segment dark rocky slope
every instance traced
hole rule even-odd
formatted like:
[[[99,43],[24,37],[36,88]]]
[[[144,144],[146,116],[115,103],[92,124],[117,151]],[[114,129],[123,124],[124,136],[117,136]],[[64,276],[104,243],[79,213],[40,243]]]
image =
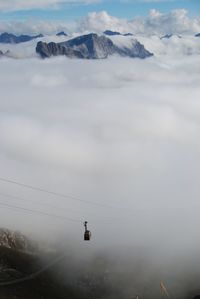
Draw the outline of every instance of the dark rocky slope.
[[[137,298],[138,293],[140,298],[152,299],[160,297],[159,282],[160,277],[151,270],[146,277],[146,270],[149,270],[149,264],[144,264],[144,257],[139,257],[133,264],[129,257],[124,260],[118,260],[113,254],[109,255],[100,253],[91,256],[90,259],[82,260],[76,249],[71,255],[70,251],[66,254],[64,258],[38,275],[29,280],[16,284],[5,286],[1,286],[2,282],[6,282],[26,277],[44,267],[47,263],[51,263],[60,254],[53,252],[45,252],[41,253],[36,244],[21,234],[7,230],[1,228],[0,233],[0,298],[3,299],[118,299]],[[176,299],[199,299],[200,290],[199,283],[199,275],[194,277],[189,275],[186,280],[182,277],[176,287],[170,290]],[[150,280],[148,278],[151,273]]]
[[[18,232],[13,232],[6,229],[1,229],[0,232],[0,298],[3,299],[64,299],[68,298],[73,299],[80,299],[81,297],[79,293],[76,289],[66,285],[63,280],[61,281],[56,275],[55,267],[50,268],[45,271],[33,279],[16,284],[5,286],[1,286],[1,283],[3,283],[26,277],[42,268],[46,262],[41,262],[41,253],[39,253],[37,246],[27,238]],[[45,254],[46,260],[50,261],[55,258],[55,254]]]

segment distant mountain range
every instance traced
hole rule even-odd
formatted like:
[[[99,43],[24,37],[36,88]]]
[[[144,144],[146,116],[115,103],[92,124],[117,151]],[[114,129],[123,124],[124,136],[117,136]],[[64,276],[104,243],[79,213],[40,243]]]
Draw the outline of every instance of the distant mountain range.
[[[192,53],[199,54],[200,46],[196,38],[200,37],[200,33],[188,36],[171,34],[171,33],[158,37],[163,43],[163,48],[161,48],[159,44],[156,45],[157,41],[154,37],[140,36],[140,34],[137,38],[131,33],[121,33],[117,31],[107,30],[100,35],[93,33],[83,35],[73,38],[63,31],[61,31],[51,36],[49,35],[43,36],[42,34],[36,35],[17,35],[5,32],[0,35],[0,58],[5,57],[13,58],[17,59],[34,57],[39,56],[43,58],[47,58],[53,56],[57,56],[61,55],[73,58],[88,59],[103,59],[113,55],[116,55],[124,57],[130,57],[145,58],[162,53],[166,54],[165,48],[166,43],[173,52],[173,43],[179,38],[181,43],[177,43],[177,49],[182,54],[187,54],[191,55]],[[20,46],[14,47],[19,44],[23,44]],[[193,46],[190,45],[192,40]]]
[[[26,42],[33,40],[33,39],[42,38],[43,36],[42,34],[36,35],[35,36],[23,35],[16,36],[16,35],[5,32],[0,35],[0,43],[15,44]]]
[[[176,37],[181,38],[183,37],[179,35],[167,34],[163,36],[159,39],[169,39],[173,37]]]
[[[130,47],[124,46],[126,45],[120,47],[114,44],[112,40],[104,36],[100,36],[94,33],[90,33],[92,34],[83,35],[72,39],[65,42],[57,43],[52,42],[46,43],[41,41],[37,43],[36,52],[43,58],[54,56],[63,55],[70,57],[86,59],[103,59],[115,54],[125,57],[131,57],[146,58],[154,55],[144,48],[144,46],[134,39],[133,40]]]

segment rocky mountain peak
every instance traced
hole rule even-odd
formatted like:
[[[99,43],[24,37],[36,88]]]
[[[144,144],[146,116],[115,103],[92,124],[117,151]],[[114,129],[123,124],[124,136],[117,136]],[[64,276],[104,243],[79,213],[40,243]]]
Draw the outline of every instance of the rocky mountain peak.
[[[112,36],[117,35],[121,35],[121,33],[116,31],[107,30],[103,32],[105,35]]]
[[[87,59],[104,59],[112,55],[116,54],[120,56],[127,57],[133,57],[144,58],[154,55],[146,50],[142,44],[135,40],[131,43],[131,47],[129,48],[124,45],[120,46],[116,45],[112,40],[104,35],[100,36],[95,33],[91,33],[89,34],[80,36],[67,41],[66,42],[56,43],[53,42],[49,43],[40,42],[37,44],[36,51],[42,58],[46,58],[52,56],[64,55],[69,57],[73,57]]]
[[[59,32],[55,35],[58,36],[69,36],[63,31]]]

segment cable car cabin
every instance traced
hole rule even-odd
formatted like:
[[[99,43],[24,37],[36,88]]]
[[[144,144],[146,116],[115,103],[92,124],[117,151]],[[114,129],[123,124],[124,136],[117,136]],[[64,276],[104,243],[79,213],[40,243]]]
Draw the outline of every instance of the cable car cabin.
[[[91,239],[91,233],[87,228],[87,222],[88,224],[87,220],[84,224],[85,230],[84,237],[84,241],[90,241]]]
[[[91,232],[87,230],[86,232],[85,230],[84,237],[84,241],[90,241],[91,239]]]

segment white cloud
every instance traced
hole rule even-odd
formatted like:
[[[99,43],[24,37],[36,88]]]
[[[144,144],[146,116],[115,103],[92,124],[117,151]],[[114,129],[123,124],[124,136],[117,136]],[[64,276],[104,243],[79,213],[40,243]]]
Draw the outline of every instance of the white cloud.
[[[66,22],[54,22],[45,20],[45,21],[41,20],[29,19],[30,20],[22,21],[0,21],[0,32],[10,32],[16,34],[40,34],[38,33],[48,34],[48,35],[53,33],[53,34],[57,33],[61,31],[67,31],[65,32],[71,31],[70,32],[75,28],[75,24]]]
[[[117,30],[122,32],[126,31],[130,28],[129,26],[129,22],[125,19],[120,19],[116,17],[109,15],[106,11],[103,11],[99,12],[95,12],[89,13],[87,17],[83,18],[83,20],[81,20],[80,26],[80,30],[82,27],[82,30],[90,31],[101,32],[107,29],[113,30]]]

